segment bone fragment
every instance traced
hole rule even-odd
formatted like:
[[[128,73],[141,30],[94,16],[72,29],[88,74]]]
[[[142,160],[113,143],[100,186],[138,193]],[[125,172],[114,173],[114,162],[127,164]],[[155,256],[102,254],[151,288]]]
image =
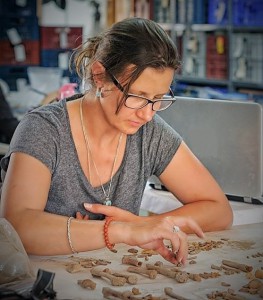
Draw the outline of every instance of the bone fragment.
[[[90,279],[85,279],[83,280],[78,280],[78,284],[82,287],[84,288],[88,288],[92,290],[94,290],[96,287],[96,283]]]
[[[134,299],[133,295],[132,297],[132,292],[126,291],[123,292],[117,291],[107,287],[103,287],[102,289],[103,297],[107,299],[112,299],[112,297],[119,299],[126,300],[130,299]],[[143,299],[141,298],[135,298],[138,299]]]
[[[227,271],[230,273],[228,274],[240,273],[240,270],[238,269],[232,268],[234,267],[230,267],[223,265],[222,264],[222,269]]]
[[[194,281],[200,282],[202,279],[200,275],[198,274],[192,273],[188,273],[190,279]]]
[[[137,276],[133,275],[126,274],[117,272],[113,272],[112,275],[119,277],[122,277],[126,279],[127,283],[134,285],[137,284],[138,279]]]
[[[129,249],[128,250],[129,253],[137,254],[138,253],[138,249],[133,248],[131,248]]]
[[[104,269],[103,271],[118,277],[122,277],[126,279],[126,281],[130,284],[137,284],[137,282],[138,278],[134,275],[126,274],[118,272],[113,271],[108,268]]]
[[[262,287],[263,285],[263,283],[258,279],[254,279],[250,281],[245,287],[248,287],[250,289],[258,289]]]
[[[125,264],[136,266],[141,266],[142,264],[142,262],[138,261],[139,260],[135,257],[130,255],[124,255],[122,259],[122,263]]]
[[[92,275],[92,276],[97,277],[106,278],[110,280],[111,284],[111,285],[116,286],[123,286],[126,282],[126,278],[122,277],[118,277],[111,274],[107,272],[104,272],[95,268],[92,268],[90,271]]]
[[[165,287],[164,290],[165,294],[170,297],[178,300],[187,300],[187,299],[181,296],[176,294],[177,293],[174,293],[172,288],[168,287]]]
[[[73,263],[69,264],[66,268],[66,271],[70,273],[76,273],[80,271],[82,267],[81,266],[79,263]]]
[[[132,292],[134,295],[138,295],[142,293],[140,291],[138,288],[134,287],[132,288]]]
[[[155,279],[157,275],[157,271],[155,270],[149,270],[143,267],[139,267],[132,266],[128,267],[127,271],[133,273],[141,274],[149,276],[150,279]]]
[[[255,277],[261,279],[263,279],[263,270],[257,269],[255,272]]]
[[[164,298],[160,297],[156,297],[151,295],[151,294],[141,297],[135,296],[132,292],[128,291],[120,292],[107,287],[103,287],[102,290],[102,291],[104,298],[109,299],[113,299],[112,297],[114,297],[114,299],[128,300],[164,300]],[[165,299],[167,300],[166,297]]]
[[[222,260],[222,264],[223,264],[230,267],[240,270],[244,272],[251,272],[253,269],[253,267],[248,265],[235,262],[228,260]]]
[[[220,270],[221,272],[222,268],[221,266],[217,266],[213,264],[211,266],[212,269],[219,270]]]
[[[146,264],[146,268],[149,270],[156,270],[158,273],[170,278],[175,278],[176,272],[173,271],[167,268],[163,267],[156,266],[151,264]]]
[[[146,264],[146,268],[149,270],[155,270],[159,273],[170,278],[174,278],[177,282],[182,283],[186,282],[188,280],[189,276],[186,272],[181,272],[183,271],[176,272],[167,268],[163,267],[161,267],[149,264]]]

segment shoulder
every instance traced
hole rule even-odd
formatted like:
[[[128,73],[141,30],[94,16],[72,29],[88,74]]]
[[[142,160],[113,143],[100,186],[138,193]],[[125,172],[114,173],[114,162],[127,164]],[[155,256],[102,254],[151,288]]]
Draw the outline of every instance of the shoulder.
[[[157,137],[174,137],[178,139],[181,139],[181,137],[177,131],[173,128],[166,122],[157,114],[156,113],[152,120],[145,125],[145,130],[147,133],[147,135],[151,135],[150,136],[154,134]]]

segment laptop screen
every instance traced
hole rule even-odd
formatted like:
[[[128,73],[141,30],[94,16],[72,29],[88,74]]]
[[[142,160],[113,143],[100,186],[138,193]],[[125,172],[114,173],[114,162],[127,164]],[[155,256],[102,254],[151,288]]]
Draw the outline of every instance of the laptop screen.
[[[158,113],[164,120],[180,134],[196,156],[199,158],[216,179],[225,193],[231,195],[246,197],[253,197],[257,198],[262,196],[262,183],[263,179],[262,172],[262,109],[261,105],[251,102],[244,102],[181,97],[177,97],[175,104],[168,109]]]

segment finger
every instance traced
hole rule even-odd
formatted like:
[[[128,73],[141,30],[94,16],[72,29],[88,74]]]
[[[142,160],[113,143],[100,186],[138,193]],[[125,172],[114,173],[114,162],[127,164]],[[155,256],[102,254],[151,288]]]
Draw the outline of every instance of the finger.
[[[81,213],[79,212],[77,212],[76,215],[76,219],[81,220],[83,219],[83,217]]]
[[[187,259],[188,253],[188,248],[187,235],[183,232],[181,231],[176,234],[178,236],[179,240],[179,248],[176,254],[176,257],[179,263],[185,264]]]
[[[198,237],[203,238],[205,237],[204,233],[202,229],[198,224],[197,222],[190,218],[187,218],[186,221],[187,222],[187,226],[191,229],[192,229],[193,233],[195,233]]]
[[[111,212],[115,207],[108,206],[100,204],[96,204],[84,203],[84,208],[88,211],[92,212],[96,214],[103,214],[108,216],[112,216],[111,213]]]
[[[139,217],[137,216],[136,216],[130,212],[120,208],[113,206],[109,206],[100,204],[96,204],[84,203],[84,205],[85,209],[96,214],[102,214],[106,216],[110,216],[114,218],[119,221],[129,221],[134,220]]]
[[[169,250],[164,244],[163,246],[155,250],[164,258],[164,259],[174,264],[178,264],[180,262],[177,259],[177,258],[173,251]]]

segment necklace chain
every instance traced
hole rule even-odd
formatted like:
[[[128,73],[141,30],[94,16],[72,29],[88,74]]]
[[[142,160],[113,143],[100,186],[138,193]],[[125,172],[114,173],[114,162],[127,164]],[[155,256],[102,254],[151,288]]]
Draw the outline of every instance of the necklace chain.
[[[92,154],[90,144],[86,130],[86,127],[84,126],[83,117],[83,97],[80,102],[80,119],[86,147],[87,152],[88,164],[89,179],[91,184],[90,158],[92,162],[96,172],[96,174],[100,182],[101,187],[105,197],[104,205],[111,205],[110,195],[112,184],[113,175],[118,155],[119,150],[123,135],[123,133],[120,134],[115,154],[111,171],[110,182],[108,191],[108,195],[106,192],[100,176],[95,162]]]

